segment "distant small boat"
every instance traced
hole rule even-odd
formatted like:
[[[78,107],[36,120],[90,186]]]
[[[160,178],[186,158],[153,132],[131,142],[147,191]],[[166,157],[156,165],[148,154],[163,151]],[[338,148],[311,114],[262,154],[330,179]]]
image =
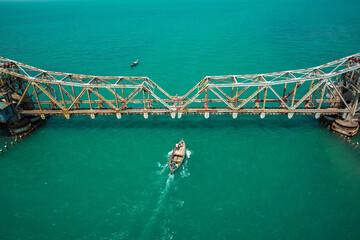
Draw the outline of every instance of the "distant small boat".
[[[186,145],[183,139],[178,143],[176,144],[175,148],[174,148],[170,157],[169,160],[170,174],[172,174],[178,169],[179,169],[183,162],[185,158],[186,154]]]
[[[131,65],[131,67],[133,67],[137,65],[138,64],[138,60],[134,61]]]

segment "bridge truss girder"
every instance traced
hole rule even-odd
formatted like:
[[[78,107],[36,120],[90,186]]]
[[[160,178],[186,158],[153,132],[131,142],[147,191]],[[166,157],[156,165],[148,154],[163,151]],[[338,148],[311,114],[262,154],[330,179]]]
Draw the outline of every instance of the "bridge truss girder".
[[[294,114],[343,114],[348,118],[353,117],[355,113],[360,111],[358,102],[360,85],[360,62],[360,53],[312,68],[264,74],[246,75],[207,76],[183,96],[172,96],[150,79],[146,77],[94,76],[46,71],[21,63],[0,57],[0,86],[5,100],[13,103],[17,112],[23,114],[46,116],[47,115],[64,115],[67,119],[72,115],[90,115],[92,118],[100,114],[104,115],[113,114],[119,118],[124,114],[141,114],[147,118],[148,114],[170,114],[174,118],[177,112],[179,118],[183,114],[204,114],[206,118],[211,114],[232,114],[234,118],[239,114],[259,114],[263,117],[267,114],[288,114],[290,118]]]
[[[258,114],[289,114],[291,117],[294,113],[309,114],[329,114],[344,113],[349,117],[353,116],[359,109],[358,102],[352,101],[359,98],[358,94],[360,87],[359,73],[360,66],[359,53],[351,56],[341,59],[313,68],[295,70],[264,74],[250,75],[242,75],[210,76],[206,77],[183,96],[178,113],[194,113],[200,111],[205,114],[212,113],[227,113],[231,114],[235,117],[239,114],[249,113]],[[346,93],[350,92],[354,95],[350,102]],[[220,108],[219,102],[223,104]],[[197,108],[192,107],[197,104]]]

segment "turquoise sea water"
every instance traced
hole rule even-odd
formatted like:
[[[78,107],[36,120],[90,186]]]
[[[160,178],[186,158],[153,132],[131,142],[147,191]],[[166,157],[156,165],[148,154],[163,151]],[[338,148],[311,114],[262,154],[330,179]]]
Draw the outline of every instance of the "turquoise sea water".
[[[264,119],[254,116],[240,116],[235,120],[228,116],[212,116],[208,119],[198,116],[184,116],[180,119],[172,119],[168,116],[151,116],[146,120],[139,116],[124,116],[119,120],[114,116],[98,116],[94,121],[87,116],[76,117],[66,120],[62,117],[53,117],[43,126],[0,156],[0,239],[221,239],[359,239],[360,201],[360,150],[354,150],[351,143],[360,141],[359,136],[353,138],[349,144],[320,125],[315,118],[307,116],[295,116],[290,120],[285,116],[268,116]],[[355,0],[339,1],[278,0],[270,1],[200,1],[138,1],[7,1],[0,1],[0,55],[47,70],[103,75],[148,76],[172,95],[182,95],[207,75],[262,73],[316,66],[360,51],[360,4]],[[189,147],[188,158],[181,170],[174,176],[168,176],[167,154],[182,137]],[[14,140],[2,129],[0,144]],[[141,60],[137,68],[129,69],[129,64],[136,59]]]

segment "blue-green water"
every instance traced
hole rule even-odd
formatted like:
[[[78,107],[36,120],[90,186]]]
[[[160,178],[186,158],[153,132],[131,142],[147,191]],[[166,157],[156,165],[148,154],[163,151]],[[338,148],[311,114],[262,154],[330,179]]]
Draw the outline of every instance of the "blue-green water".
[[[138,116],[124,116],[120,121],[114,116],[100,116],[93,120],[88,117],[73,117],[69,120],[53,117],[43,126],[0,156],[0,239],[267,239],[359,239],[360,201],[360,151],[350,144],[359,140],[358,135],[349,143],[328,131],[312,117],[296,116],[291,120],[284,116],[268,116],[264,119],[254,116],[240,116],[235,120],[228,116],[212,116],[208,119],[198,116],[184,116],[180,119],[172,119],[168,116],[151,116],[146,120]],[[159,1],[140,1],[78,1],[0,2],[0,55],[12,59],[48,70],[104,75],[148,76],[171,94],[183,94],[207,75],[259,73],[310,67],[360,52],[360,4],[356,0],[338,1],[279,0],[269,1]],[[174,176],[168,176],[167,154],[181,137],[185,139],[190,151],[184,167]],[[1,131],[1,144],[12,141],[6,132]],[[131,70],[128,65],[136,59],[140,59],[139,65]]]

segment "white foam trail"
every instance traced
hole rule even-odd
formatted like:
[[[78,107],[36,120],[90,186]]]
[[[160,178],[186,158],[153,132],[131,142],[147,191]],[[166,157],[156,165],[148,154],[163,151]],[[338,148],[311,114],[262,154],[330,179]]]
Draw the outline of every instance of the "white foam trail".
[[[174,178],[174,175],[168,175],[168,176],[165,187],[164,188],[161,193],[160,198],[161,199],[157,202],[160,203],[161,203],[163,199],[165,194],[169,191],[171,184]]]
[[[185,165],[184,163],[183,166],[179,174],[180,174],[181,178],[185,178],[189,176],[190,176],[190,172],[187,166],[188,165],[188,161],[185,161]]]
[[[162,227],[163,232],[162,235],[163,235],[161,239],[164,240],[169,240],[173,239],[173,235],[170,234],[170,229],[168,227],[164,226],[164,224],[163,222],[161,229]]]
[[[192,153],[191,150],[187,149],[186,150],[186,154],[187,158],[190,158]]]
[[[161,211],[164,207],[164,202],[168,195],[169,191],[171,188],[172,182],[174,182],[174,175],[168,175],[165,186],[161,192],[160,193],[159,199],[156,205],[156,207],[153,214],[146,225],[145,225],[144,229],[142,233],[143,237],[144,235],[146,236],[148,231],[152,228],[154,227],[154,226],[157,222],[158,216]]]
[[[157,172],[160,176],[167,168],[169,164],[168,161],[167,162],[163,164],[158,162],[158,167],[161,168],[158,172],[157,170]],[[172,153],[172,150],[170,151],[165,155],[164,154],[164,158],[166,158],[168,160]]]
[[[158,163],[158,167],[161,168],[159,171],[156,172],[161,175],[167,168],[169,164],[167,160],[167,162],[163,164],[159,162]],[[170,151],[165,155],[164,154],[164,158],[166,158],[168,160],[172,153],[172,150]]]
[[[158,167],[161,168],[163,167],[163,164],[161,162],[157,162]]]
[[[168,162],[161,164],[159,161],[158,163],[158,167],[161,169],[157,171],[157,174],[162,175],[167,168],[168,166]]]
[[[181,171],[180,175],[182,178],[186,178],[186,177],[190,176],[190,173],[188,169],[185,168]]]

